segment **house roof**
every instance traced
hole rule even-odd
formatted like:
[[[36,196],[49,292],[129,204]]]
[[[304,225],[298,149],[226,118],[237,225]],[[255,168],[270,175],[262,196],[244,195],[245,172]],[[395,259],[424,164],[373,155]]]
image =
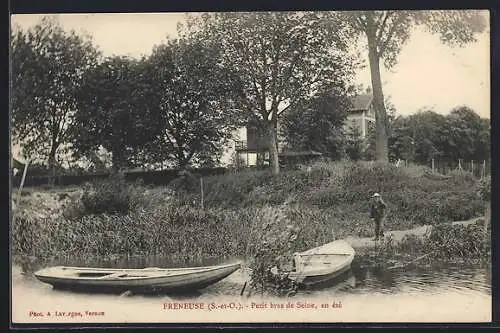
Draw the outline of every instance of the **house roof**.
[[[373,97],[372,94],[361,94],[352,98],[352,102],[353,106],[350,110],[350,111],[354,111],[367,110],[372,102]]]
[[[16,159],[16,158],[12,158],[12,168],[21,169],[23,169],[25,165]]]

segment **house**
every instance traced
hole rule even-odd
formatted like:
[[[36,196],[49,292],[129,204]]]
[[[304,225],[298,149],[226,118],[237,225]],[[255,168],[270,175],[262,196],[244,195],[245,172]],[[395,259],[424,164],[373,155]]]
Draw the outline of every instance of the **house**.
[[[233,135],[233,145],[230,150],[233,157],[232,163],[236,168],[247,167],[260,167],[269,165],[269,159],[268,142],[266,132],[256,124],[251,124],[237,130]],[[310,161],[323,155],[322,153],[314,151],[294,151],[284,150],[286,143],[286,138],[281,134],[279,121],[277,125],[278,141],[278,153],[280,164],[285,167],[290,167],[298,163],[303,163]]]
[[[375,125],[375,115],[373,107],[373,95],[369,92],[357,95],[352,99],[352,103],[353,107],[348,111],[345,128],[350,129],[357,128],[362,138],[365,138],[369,132],[370,127]]]
[[[234,165],[237,167],[254,167],[268,165],[269,163],[268,140],[266,131],[257,123],[251,123],[245,127],[244,127],[239,130],[239,136],[234,139]],[[279,135],[278,140],[278,150],[280,150],[284,142],[283,138]]]
[[[233,137],[223,156],[222,160],[223,164],[231,164],[237,167],[255,167],[269,165],[269,153],[267,147],[266,132],[256,124],[250,124],[245,127],[241,127],[233,133]],[[353,107],[349,110],[345,124],[346,129],[351,130],[356,127],[362,138],[365,138],[369,132],[370,126],[375,125],[375,115],[372,103],[374,98],[369,90],[367,92],[353,97],[352,103]],[[278,151],[280,160],[288,160],[296,158],[300,155],[302,160],[313,158],[321,155],[316,152],[288,152],[284,152],[283,148],[286,144],[286,138],[280,135],[280,122],[278,121],[277,127],[278,139]]]
[[[11,169],[12,167],[12,173],[14,176],[23,171],[25,167],[25,164],[24,164],[17,159],[13,157],[12,160]]]

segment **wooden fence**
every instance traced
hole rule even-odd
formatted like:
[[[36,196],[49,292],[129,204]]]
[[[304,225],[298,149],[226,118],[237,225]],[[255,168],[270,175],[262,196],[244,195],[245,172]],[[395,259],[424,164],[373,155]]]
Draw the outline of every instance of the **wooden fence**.
[[[457,170],[471,172],[474,176],[478,178],[482,178],[486,176],[491,175],[491,162],[487,160],[478,161],[472,160],[467,161],[462,159],[454,160],[446,160],[432,159],[427,165],[433,172],[437,172],[442,174],[446,174],[452,171]],[[407,161],[400,160],[395,164],[402,166],[408,165]]]
[[[166,185],[178,177],[179,177],[180,169],[166,169],[168,170],[154,171],[142,171],[124,172],[125,179],[129,181],[136,181],[140,179],[145,185],[154,185],[158,186],[162,185]],[[63,186],[80,185],[85,183],[104,179],[109,177],[110,173],[101,173],[99,174],[65,175],[56,176],[54,180],[54,186]],[[27,175],[23,186],[32,187],[42,187],[50,185],[50,176],[46,175],[40,176],[31,176]],[[227,168],[198,168],[189,170],[190,172],[204,177],[214,175],[220,175],[227,172]],[[19,187],[21,180],[21,175],[12,176],[11,182],[13,187]]]

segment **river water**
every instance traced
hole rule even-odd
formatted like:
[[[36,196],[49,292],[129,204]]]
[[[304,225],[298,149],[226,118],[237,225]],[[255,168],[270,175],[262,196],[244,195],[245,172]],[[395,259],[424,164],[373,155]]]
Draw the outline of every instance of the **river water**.
[[[162,295],[141,295],[85,294],[53,290],[51,286],[40,282],[30,273],[26,273],[18,266],[12,267],[12,319],[14,323],[211,323],[293,322],[298,323],[330,322],[334,323],[349,322],[491,322],[491,280],[489,267],[483,265],[463,266],[452,266],[437,268],[417,268],[409,270],[394,270],[368,269],[353,265],[352,269],[333,284],[321,289],[301,291],[294,296],[281,298],[266,296],[257,293],[240,295],[243,286],[248,277],[247,269],[241,269],[225,279],[195,294],[182,296]],[[185,263],[174,262],[157,257],[97,262],[58,262],[54,263],[74,266],[140,268],[146,267],[189,266]],[[169,304],[193,303],[202,304],[203,309],[174,309]],[[196,264],[215,264],[229,261],[205,261]],[[34,316],[34,312],[44,316]]]

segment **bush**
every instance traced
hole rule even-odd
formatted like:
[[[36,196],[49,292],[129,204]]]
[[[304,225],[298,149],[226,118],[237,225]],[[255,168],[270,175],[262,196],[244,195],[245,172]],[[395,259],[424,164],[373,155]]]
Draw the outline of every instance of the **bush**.
[[[468,219],[481,215],[483,210],[481,200],[470,193],[476,182],[468,173],[455,173],[447,179],[430,179],[423,176],[430,168],[419,166],[401,167],[373,162],[340,162],[332,163],[316,162],[299,170],[285,171],[276,176],[267,171],[247,171],[224,176],[208,177],[204,179],[204,199],[205,207],[233,208],[254,206],[279,205],[292,201],[309,207],[314,206],[323,209],[339,209],[347,211],[346,219],[360,220],[359,214],[367,215],[369,211],[369,201],[372,192],[380,192],[388,205],[388,220],[405,227],[417,224],[433,224],[450,221]],[[176,198],[179,204],[192,204],[200,201],[199,184],[193,191],[177,192]]]
[[[479,181],[478,187],[478,191],[477,193],[480,199],[484,201],[490,201],[491,199],[491,176],[487,176],[483,178]]]
[[[490,255],[491,247],[490,238],[485,236],[483,229],[479,224],[471,224],[466,226],[458,225],[443,224],[434,227],[424,245],[428,253],[432,253],[432,257],[438,259],[454,259],[458,258],[462,259],[481,258]]]
[[[132,184],[127,182],[123,174],[112,174],[104,180],[94,182],[85,185],[82,194],[80,198],[72,201],[65,210],[64,215],[70,218],[88,215],[103,214],[119,214],[124,215],[140,207],[144,200],[144,188],[140,181]]]

